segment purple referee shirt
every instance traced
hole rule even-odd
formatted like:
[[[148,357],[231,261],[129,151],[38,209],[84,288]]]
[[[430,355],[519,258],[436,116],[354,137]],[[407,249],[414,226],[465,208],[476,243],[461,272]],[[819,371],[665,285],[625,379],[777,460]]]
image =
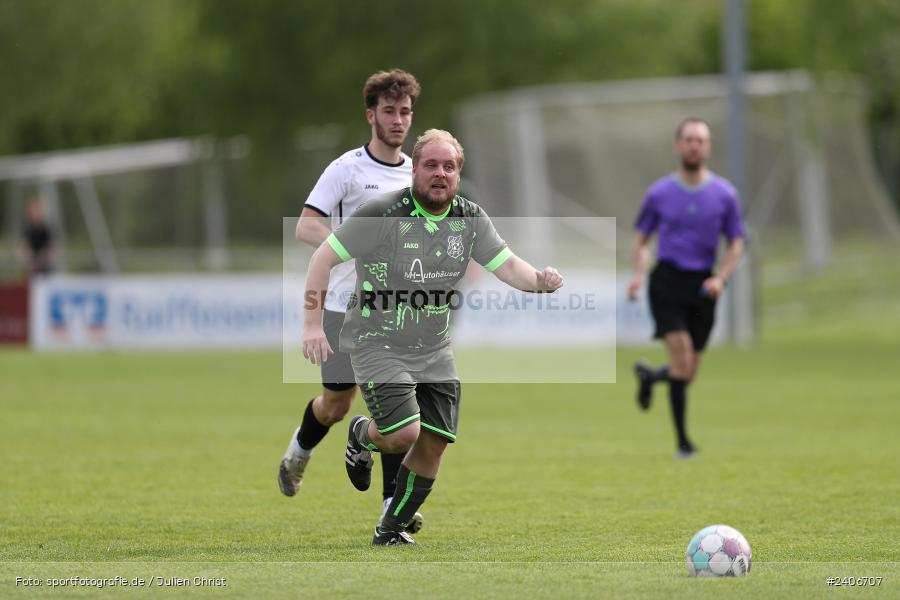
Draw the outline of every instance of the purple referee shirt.
[[[711,172],[709,178],[697,187],[690,187],[681,181],[676,173],[669,174],[653,183],[646,192],[635,226],[638,231],[648,237],[658,230],[658,260],[670,262],[680,269],[695,271],[711,271],[715,264],[719,239],[723,234],[729,241],[745,236],[737,190],[725,179]]]

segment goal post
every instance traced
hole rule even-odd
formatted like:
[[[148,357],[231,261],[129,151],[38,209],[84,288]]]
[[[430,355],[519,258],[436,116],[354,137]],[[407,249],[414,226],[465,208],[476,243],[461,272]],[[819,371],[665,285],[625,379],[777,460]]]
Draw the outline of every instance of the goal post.
[[[557,85],[518,89],[478,96],[460,105],[455,115],[458,133],[467,153],[467,176],[474,180],[490,213],[500,216],[596,216],[617,218],[619,271],[630,270],[629,246],[633,237],[633,223],[644,191],[652,182],[677,167],[672,145],[676,124],[689,115],[703,118],[711,124],[713,140],[712,170],[726,174],[728,161],[728,84],[723,75]],[[841,242],[857,237],[900,240],[900,223],[874,168],[864,123],[864,90],[853,76],[830,75],[819,79],[803,71],[750,73],[744,76],[746,185],[741,202],[750,234],[746,258],[735,277],[744,281],[751,293],[726,300],[727,338],[744,338],[753,331],[755,273],[770,259],[789,259],[806,273],[827,267]],[[554,244],[536,234],[535,243]]]
[[[116,212],[116,205],[131,197],[139,205],[128,207],[133,214],[155,210],[170,213],[177,219],[176,203],[185,201],[176,190],[179,185],[178,170],[198,170],[192,177],[203,207],[196,221],[202,222],[202,234],[196,235],[196,242],[205,246],[204,263],[210,270],[225,270],[228,266],[228,235],[222,166],[225,162],[246,158],[250,146],[244,137],[225,140],[206,138],[180,138],[104,147],[0,157],[0,183],[6,183],[6,215],[10,242],[18,238],[17,228],[22,221],[22,204],[26,190],[40,197],[47,207],[48,217],[56,235],[56,256],[59,269],[67,270],[69,239],[66,214],[72,199],[77,207],[95,263],[101,272],[114,273],[120,270],[120,249],[115,240],[127,245],[128,235],[118,231],[110,223],[109,212]],[[172,246],[172,241],[161,237],[158,247]],[[141,217],[132,215],[132,221]]]

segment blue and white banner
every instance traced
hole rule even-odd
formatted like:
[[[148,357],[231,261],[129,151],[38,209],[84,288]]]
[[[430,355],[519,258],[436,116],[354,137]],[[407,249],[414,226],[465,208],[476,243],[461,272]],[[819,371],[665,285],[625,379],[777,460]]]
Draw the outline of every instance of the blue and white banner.
[[[304,280],[303,273],[294,275],[268,274],[253,275],[55,276],[32,280],[30,297],[29,336],[31,346],[36,350],[226,348],[280,348],[299,351],[302,332],[302,295]],[[463,304],[454,320],[454,347],[603,346],[642,344],[651,342],[652,324],[645,299],[632,304],[625,300],[625,280],[608,271],[568,271],[566,286],[556,294],[527,294],[513,290],[486,272],[460,292]]]
[[[148,349],[183,348],[228,348],[277,347],[281,345],[282,323],[282,279],[280,274],[255,275],[208,276],[204,275],[87,277],[56,276],[35,280],[32,285],[30,304],[30,344],[37,350],[60,350],[118,348]]]

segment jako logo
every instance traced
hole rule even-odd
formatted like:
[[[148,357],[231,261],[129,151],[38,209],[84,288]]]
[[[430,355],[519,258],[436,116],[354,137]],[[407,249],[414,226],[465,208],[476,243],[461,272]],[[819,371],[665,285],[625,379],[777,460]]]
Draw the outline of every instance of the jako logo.
[[[379,189],[379,186],[376,184],[366,184],[365,187],[365,189]]]
[[[108,302],[106,296],[100,291],[82,291],[67,290],[54,292],[49,299],[50,322],[52,329],[58,332],[63,332],[75,323],[84,325],[93,332],[98,332],[104,329],[106,325],[108,312]]]

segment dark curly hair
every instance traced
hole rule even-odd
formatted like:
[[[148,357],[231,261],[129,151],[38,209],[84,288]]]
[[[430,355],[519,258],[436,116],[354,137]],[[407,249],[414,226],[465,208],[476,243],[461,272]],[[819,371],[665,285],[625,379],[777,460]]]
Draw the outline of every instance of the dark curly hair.
[[[406,96],[410,97],[413,106],[421,92],[420,85],[414,76],[407,72],[399,69],[394,69],[390,71],[380,71],[370,76],[367,80],[363,90],[365,105],[367,109],[374,109],[378,104],[379,98],[385,97],[396,101]]]

